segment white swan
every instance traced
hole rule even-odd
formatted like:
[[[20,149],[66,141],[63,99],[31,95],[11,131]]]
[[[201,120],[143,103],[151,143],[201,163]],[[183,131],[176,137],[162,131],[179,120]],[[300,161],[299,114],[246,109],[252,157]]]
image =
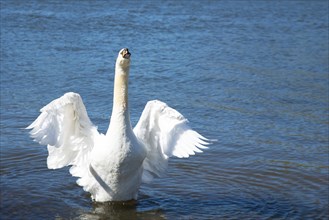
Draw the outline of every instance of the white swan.
[[[149,182],[155,177],[159,177],[166,171],[168,158],[172,156],[181,157],[188,157],[205,148],[211,142],[187,126],[188,122],[181,114],[164,103],[156,100],[148,102],[137,124],[133,130],[130,122],[128,98],[128,81],[130,62],[130,52],[125,48],[119,52],[116,62],[115,71],[113,107],[109,127],[106,135],[100,134],[90,120],[87,114],[85,107],[79,94],[70,92],[53,101],[41,109],[41,115],[26,129],[31,129],[31,137],[42,145],[47,145],[49,154],[47,164],[49,169],[56,169],[71,165],[70,172],[73,176],[79,177],[77,182],[86,191],[90,192],[93,200],[99,202],[136,200],[141,182]]]

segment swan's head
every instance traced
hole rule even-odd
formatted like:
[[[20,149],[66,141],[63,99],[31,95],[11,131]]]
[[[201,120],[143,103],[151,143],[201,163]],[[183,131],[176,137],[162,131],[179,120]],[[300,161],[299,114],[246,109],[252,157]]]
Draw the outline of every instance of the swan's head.
[[[116,64],[123,68],[125,68],[129,67],[130,63],[130,58],[131,54],[128,49],[129,48],[124,48],[122,49],[121,49],[118,55],[117,59]]]

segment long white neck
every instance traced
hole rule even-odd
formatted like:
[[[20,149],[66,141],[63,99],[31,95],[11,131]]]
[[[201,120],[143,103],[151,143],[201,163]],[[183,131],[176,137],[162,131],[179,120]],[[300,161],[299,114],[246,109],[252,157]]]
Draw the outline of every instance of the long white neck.
[[[118,65],[116,65],[115,71],[113,101],[113,109],[112,113],[123,113],[127,111],[128,111],[128,86],[129,70],[129,66],[124,69]]]
[[[113,102],[113,106],[110,124],[108,133],[112,125],[113,126],[123,126],[129,128],[131,128],[130,122],[130,118],[128,100],[128,86],[129,70],[129,66],[123,68],[121,65],[117,63],[116,65],[115,72],[114,85]]]

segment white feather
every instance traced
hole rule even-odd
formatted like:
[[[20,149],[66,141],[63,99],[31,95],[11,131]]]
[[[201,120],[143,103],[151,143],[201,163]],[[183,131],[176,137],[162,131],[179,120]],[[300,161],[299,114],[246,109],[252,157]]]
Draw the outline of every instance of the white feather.
[[[53,169],[61,168],[68,165],[77,165],[83,162],[83,161],[93,148],[95,138],[100,135],[97,131],[97,129],[91,122],[88,116],[84,105],[79,94],[70,92],[53,101],[41,109],[41,113],[39,116],[27,129],[32,129],[30,132],[32,138],[36,141],[43,145],[48,145],[49,155],[47,161],[48,168]]]
[[[134,129],[134,132],[137,138],[143,143],[147,150],[147,155],[144,161],[143,166],[144,169],[142,178],[143,182],[149,182],[155,177],[159,177],[164,174],[167,168],[169,157],[174,156],[181,158],[185,157],[185,159],[196,152],[201,153],[202,149],[206,149],[210,141],[191,129],[188,125],[188,120],[182,115],[174,109],[162,102],[157,100],[153,100],[148,102],[137,124]]]

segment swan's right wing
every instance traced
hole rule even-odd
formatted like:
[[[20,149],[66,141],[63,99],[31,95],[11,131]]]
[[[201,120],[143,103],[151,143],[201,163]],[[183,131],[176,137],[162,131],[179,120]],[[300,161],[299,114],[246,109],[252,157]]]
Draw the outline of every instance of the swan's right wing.
[[[182,158],[185,158],[195,154],[195,152],[201,152],[211,142],[189,127],[187,119],[174,109],[168,106],[164,103],[158,100],[154,100],[147,103],[139,121],[135,127],[134,132],[139,141],[143,143],[147,150],[147,155],[143,163],[143,170],[142,182],[150,182],[155,177],[161,176],[166,170],[169,157],[174,156]]]
[[[27,129],[32,129],[30,132],[31,136],[34,140],[42,145],[47,145],[49,155],[47,159],[48,168],[55,169],[70,165],[74,165],[75,171],[71,175],[80,176],[84,176],[78,172],[85,172],[86,169],[80,170],[85,166],[86,162],[95,143],[95,139],[100,136],[95,126],[91,122],[87,114],[85,107],[79,94],[70,92],[65,94],[61,97],[53,101],[41,109],[41,113],[39,116]]]

